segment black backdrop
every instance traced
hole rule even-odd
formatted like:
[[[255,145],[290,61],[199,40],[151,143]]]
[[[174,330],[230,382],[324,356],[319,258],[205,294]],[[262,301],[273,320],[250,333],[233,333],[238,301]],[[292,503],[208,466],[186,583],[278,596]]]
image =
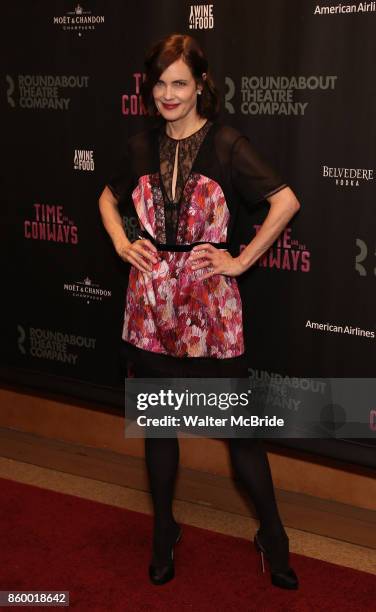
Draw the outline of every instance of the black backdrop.
[[[128,270],[115,253],[101,223],[97,202],[106,180],[118,163],[125,138],[148,125],[138,94],[145,50],[160,37],[172,32],[191,33],[203,43],[222,101],[222,119],[244,131],[258,150],[281,172],[303,206],[284,234],[260,262],[239,279],[244,305],[246,336],[252,370],[306,377],[373,377],[375,360],[374,293],[376,269],[374,195],[375,124],[374,111],[376,98],[373,64],[376,49],[374,3],[345,4],[294,0],[267,0],[255,2],[220,0],[211,5],[171,0],[65,2],[21,1],[2,7],[2,80],[3,152],[2,203],[3,293],[1,359],[1,379],[104,402],[109,406],[122,406],[122,384],[118,354]],[[371,439],[281,440],[277,443],[367,465],[375,465],[375,442]],[[266,202],[251,211],[242,210],[236,237],[240,245],[248,243],[267,212]],[[125,208],[122,219],[130,238],[134,237],[134,220]],[[342,327],[317,329],[307,326],[308,322]]]

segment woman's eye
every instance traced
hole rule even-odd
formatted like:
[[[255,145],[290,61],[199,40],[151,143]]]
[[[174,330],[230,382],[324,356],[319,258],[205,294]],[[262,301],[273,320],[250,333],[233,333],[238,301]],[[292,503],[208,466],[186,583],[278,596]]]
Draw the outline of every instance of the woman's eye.
[[[184,86],[186,83],[182,81],[176,81],[176,84],[179,86]],[[158,84],[158,86],[163,84],[162,81],[158,80],[156,83],[157,86]]]

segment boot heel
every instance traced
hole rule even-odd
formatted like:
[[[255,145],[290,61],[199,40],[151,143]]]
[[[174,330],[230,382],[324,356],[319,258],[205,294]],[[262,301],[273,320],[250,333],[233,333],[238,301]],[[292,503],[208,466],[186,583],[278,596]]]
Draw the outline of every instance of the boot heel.
[[[152,583],[156,585],[162,585],[171,580],[175,577],[174,558],[174,546],[181,540],[182,534],[182,529],[180,525],[178,535],[175,540],[170,549],[170,554],[171,558],[167,565],[159,566],[151,564],[149,566],[149,577]]]
[[[271,581],[273,585],[280,588],[289,589],[298,589],[299,585],[298,577],[292,568],[288,567],[286,571],[275,571],[271,570],[270,553],[268,554],[264,547],[260,542],[257,532],[254,537],[254,543],[256,550],[260,552],[261,556],[262,569],[263,573],[265,572],[264,553],[268,562],[270,571]]]
[[[257,551],[261,553],[260,554],[262,571],[264,574],[265,572],[264,554],[260,547],[256,537],[256,535],[254,539],[254,544]]]
[[[180,529],[178,536],[175,541],[175,545],[178,544],[182,537],[182,529]],[[174,548],[173,546],[171,553],[172,561],[174,558]]]
[[[264,555],[262,551],[260,551],[261,558],[262,572],[265,573],[265,572]]]

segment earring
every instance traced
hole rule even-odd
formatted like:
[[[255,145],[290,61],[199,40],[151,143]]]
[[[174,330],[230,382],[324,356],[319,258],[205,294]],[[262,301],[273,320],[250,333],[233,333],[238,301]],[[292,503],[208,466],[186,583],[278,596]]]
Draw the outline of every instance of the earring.
[[[198,90],[197,93],[199,95],[203,94],[202,93],[202,90]]]

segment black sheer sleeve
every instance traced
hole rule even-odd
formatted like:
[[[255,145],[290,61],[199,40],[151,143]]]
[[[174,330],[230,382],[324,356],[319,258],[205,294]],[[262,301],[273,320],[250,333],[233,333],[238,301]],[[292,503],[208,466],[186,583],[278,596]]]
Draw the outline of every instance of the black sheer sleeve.
[[[232,148],[231,163],[231,172],[233,185],[247,203],[251,204],[255,204],[260,202],[287,186],[283,179],[276,170],[272,168],[266,160],[261,157],[259,153],[255,151],[247,136],[241,135],[234,143]]]
[[[114,196],[119,202],[123,202],[127,197],[132,186],[132,179],[131,162],[128,147],[124,150],[117,167],[105,184],[111,191]]]

